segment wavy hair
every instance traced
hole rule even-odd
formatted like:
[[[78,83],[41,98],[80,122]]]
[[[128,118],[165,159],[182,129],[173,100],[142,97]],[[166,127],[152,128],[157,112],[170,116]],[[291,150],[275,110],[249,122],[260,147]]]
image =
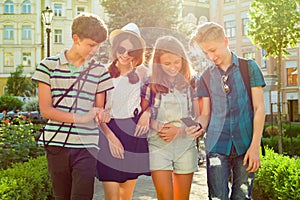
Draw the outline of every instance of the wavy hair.
[[[162,93],[166,93],[170,90],[168,82],[167,75],[162,68],[160,60],[161,56],[166,53],[170,53],[181,57],[182,61],[182,66],[179,72],[176,76],[176,80],[177,84],[175,85],[176,89],[181,90],[189,86],[193,78],[191,66],[188,58],[184,48],[181,42],[176,38],[172,36],[164,36],[157,39],[154,47],[150,61],[150,65],[152,69],[151,82],[151,89],[156,93],[160,92]]]

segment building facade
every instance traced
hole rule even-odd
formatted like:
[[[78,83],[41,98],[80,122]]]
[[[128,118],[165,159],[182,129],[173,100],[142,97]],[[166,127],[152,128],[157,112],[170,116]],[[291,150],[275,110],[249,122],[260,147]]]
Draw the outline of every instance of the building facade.
[[[39,1],[23,1],[1,0],[0,3],[0,94],[3,94],[7,78],[11,72],[15,72],[17,65],[24,65],[24,72],[28,75],[35,70],[35,66],[38,60],[40,60],[42,56],[42,38],[41,31],[42,25],[40,20],[41,2]]]
[[[264,95],[265,107],[268,121],[273,120],[271,116],[275,116],[277,112],[277,92],[276,88],[277,82],[276,67],[275,60],[271,58],[264,59],[265,52],[261,49],[253,45],[247,34],[247,24],[249,21],[248,13],[252,0],[210,0],[210,21],[214,21],[223,25],[230,42],[230,48],[239,56],[255,59],[261,68],[265,78],[267,85],[264,89]],[[281,107],[282,113],[288,118],[286,119],[295,122],[299,122],[300,104],[299,100],[300,95],[299,90],[299,76],[298,76],[300,61],[300,47],[298,46],[295,48],[287,49],[290,54],[282,63],[281,74],[282,100]]]
[[[53,1],[49,0],[0,0],[0,95],[3,94],[7,79],[10,75],[10,73],[15,72],[18,65],[24,66],[24,74],[29,77],[35,70],[36,66],[47,54],[47,36],[43,22],[41,13],[47,6],[53,10],[53,18],[51,26],[50,38],[50,55],[54,55],[62,51],[63,49],[71,47],[72,43],[71,28],[72,19],[81,12],[91,12],[103,17],[105,16],[100,5],[100,0],[78,0],[74,1],[70,0],[57,0]]]

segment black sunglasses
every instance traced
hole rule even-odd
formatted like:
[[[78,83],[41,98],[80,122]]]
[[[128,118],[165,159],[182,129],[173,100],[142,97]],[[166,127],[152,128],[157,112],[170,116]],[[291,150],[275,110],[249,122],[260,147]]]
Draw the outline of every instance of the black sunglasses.
[[[226,75],[222,75],[221,80],[222,78],[222,85],[223,91],[226,93],[224,94],[229,94],[230,92],[230,88],[228,84],[227,85],[228,75],[224,74]]]
[[[126,51],[128,55],[132,57],[134,57],[135,53],[137,50],[127,50],[125,47],[119,46],[117,50],[117,53],[122,55],[125,54]]]

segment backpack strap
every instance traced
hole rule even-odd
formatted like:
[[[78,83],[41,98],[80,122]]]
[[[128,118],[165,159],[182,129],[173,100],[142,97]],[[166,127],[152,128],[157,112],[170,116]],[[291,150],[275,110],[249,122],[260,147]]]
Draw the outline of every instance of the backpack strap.
[[[241,73],[242,78],[246,88],[252,108],[253,108],[252,99],[252,94],[251,90],[250,79],[248,65],[249,60],[247,59],[242,58],[238,58],[239,65],[239,69]]]
[[[89,71],[95,63],[95,60],[92,60],[89,64],[88,68],[81,72],[77,78],[72,84],[58,100],[53,106],[53,107],[57,107],[62,100],[62,99],[66,97],[67,95],[81,79],[85,74],[85,78],[84,82],[86,82],[87,76],[89,75]],[[45,132],[44,134],[45,125],[44,127],[40,129],[40,131],[43,137],[43,141],[44,147],[47,147],[53,140],[61,129],[65,122],[62,122],[59,127],[46,144],[45,139]],[[67,134],[67,136],[62,146],[63,148],[67,142],[68,139],[70,134]],[[73,128],[74,123],[71,123],[68,131],[69,133],[72,128]],[[69,112],[71,111],[76,101],[74,101],[72,106],[69,108]],[[78,93],[77,91],[77,97],[75,98],[78,98]],[[81,88],[83,86],[82,84]]]
[[[251,103],[252,111],[253,109],[252,95],[250,82],[249,69],[249,60],[244,58],[240,58],[240,56],[238,59],[239,63],[239,67],[243,81],[247,90],[248,95]],[[263,141],[261,141],[262,155],[265,156],[265,150],[264,146]]]

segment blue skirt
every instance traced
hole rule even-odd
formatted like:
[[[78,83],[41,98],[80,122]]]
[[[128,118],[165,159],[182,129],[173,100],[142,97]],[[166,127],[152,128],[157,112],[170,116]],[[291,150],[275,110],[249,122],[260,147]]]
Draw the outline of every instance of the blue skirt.
[[[97,165],[97,170],[96,175],[99,181],[108,181],[119,182],[121,183],[130,180],[137,179],[141,175],[145,175],[150,176],[149,161],[149,152],[147,138],[147,134],[137,137],[133,135],[135,130],[136,124],[139,117],[138,116],[134,118],[124,119],[112,119],[107,125],[114,133],[118,138],[122,144],[125,151],[124,155],[124,159],[121,159],[113,157],[110,152],[108,142],[106,138],[102,132],[100,132],[99,144],[100,148]]]

